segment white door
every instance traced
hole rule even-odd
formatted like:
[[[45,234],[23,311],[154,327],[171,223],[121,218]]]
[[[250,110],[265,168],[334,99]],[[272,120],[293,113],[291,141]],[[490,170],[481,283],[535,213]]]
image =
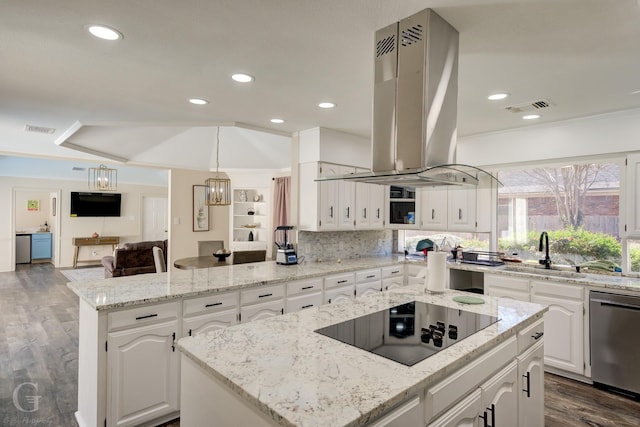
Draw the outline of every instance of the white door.
[[[543,342],[539,342],[524,353],[518,357],[518,376],[521,383],[519,401],[519,427],[544,427],[544,346]]]
[[[344,181],[338,181],[338,209],[339,213],[338,220],[338,229],[343,230],[351,230],[355,229],[356,208],[355,204],[356,188],[354,182]],[[355,173],[355,169],[341,165],[339,168],[339,174],[342,175],[351,174]]]
[[[260,304],[256,304],[244,307],[241,307],[241,323],[246,323],[255,320],[265,319],[275,317],[284,313],[284,300],[278,300],[276,301],[268,302]]]
[[[108,400],[108,426],[134,426],[175,411],[179,410],[179,352],[175,347],[178,322],[174,320],[163,324],[135,328],[108,334],[108,382],[107,386]]]
[[[420,193],[421,205],[421,224],[423,228],[430,230],[446,230],[447,226],[448,194],[447,190],[437,190],[425,189]]]
[[[320,190],[320,230],[336,230],[338,227],[338,219],[339,215],[338,206],[338,181],[324,181],[318,183]],[[323,164],[320,167],[320,177],[327,177],[340,175],[339,165]]]
[[[475,189],[454,189],[448,191],[447,197],[448,201],[448,229],[452,230],[467,231],[475,231],[476,225],[476,196]]]
[[[183,319],[183,336],[193,336],[228,327],[237,324],[237,317],[236,308],[228,310]]]
[[[479,421],[479,415],[481,412],[481,393],[480,389],[476,389],[476,390],[437,419],[432,423],[427,426],[432,427],[475,427],[482,425]]]
[[[324,304],[331,304],[343,302],[352,300],[354,296],[354,286],[345,286],[332,289],[325,290],[324,297]]]
[[[368,212],[370,219],[370,227],[373,229],[384,229],[385,208],[385,195],[388,190],[388,186],[386,186],[375,184],[369,184],[370,191],[369,196],[369,200],[370,212]]]
[[[356,192],[355,190],[356,214],[355,218],[356,220],[356,228],[363,230],[369,229],[371,224],[370,192],[370,188],[371,184],[361,183],[355,183]]]
[[[168,203],[166,197],[143,197],[142,228],[142,237],[143,241],[149,241],[164,240],[168,238]]]
[[[497,426],[518,426],[518,411],[519,383],[517,375],[517,363],[514,361],[484,384],[481,386],[482,392],[482,408],[481,408],[484,425]]]

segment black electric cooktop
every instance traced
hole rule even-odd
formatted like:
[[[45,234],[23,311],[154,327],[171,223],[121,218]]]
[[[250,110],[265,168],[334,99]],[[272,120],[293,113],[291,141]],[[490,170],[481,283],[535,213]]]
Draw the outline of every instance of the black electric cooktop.
[[[315,332],[403,364],[411,366],[483,329],[499,320],[495,317],[418,301],[414,301],[316,330]]]

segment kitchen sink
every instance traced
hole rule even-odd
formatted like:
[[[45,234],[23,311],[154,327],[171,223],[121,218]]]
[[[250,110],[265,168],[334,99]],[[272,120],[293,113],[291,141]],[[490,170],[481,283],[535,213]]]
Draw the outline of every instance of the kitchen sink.
[[[551,269],[546,269],[542,266],[538,267],[539,266],[510,265],[506,265],[504,269],[508,271],[531,274],[535,274],[549,276],[572,278],[582,278],[586,277],[586,273],[580,273],[566,269],[566,268],[551,267]]]

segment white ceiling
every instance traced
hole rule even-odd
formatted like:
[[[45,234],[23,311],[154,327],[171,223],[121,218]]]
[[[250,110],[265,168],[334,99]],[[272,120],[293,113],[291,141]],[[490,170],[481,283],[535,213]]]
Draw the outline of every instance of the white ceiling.
[[[373,83],[373,39],[375,30],[430,6],[460,32],[458,136],[463,136],[530,125],[518,115],[505,111],[505,106],[546,99],[555,105],[543,111],[542,123],[640,107],[640,75],[640,6],[638,0],[284,0],[186,0],[175,3],[164,0],[99,0],[8,0],[1,3],[0,30],[0,153],[90,159],[100,158],[54,144],[77,120],[86,125],[68,141],[129,160],[130,164],[215,169],[215,125],[239,125],[222,127],[220,168],[283,168],[290,162],[288,134],[319,126],[370,137]],[[112,26],[124,33],[124,39],[115,43],[96,39],[87,33],[86,26],[97,23]],[[238,70],[254,75],[257,81],[244,86],[229,79]],[[53,135],[24,132],[25,124],[56,128]],[[496,90],[512,93],[508,100],[490,103],[485,97]],[[186,103],[189,97],[205,97],[211,104],[199,107]],[[327,99],[339,104],[334,110],[320,110],[316,104]],[[269,123],[271,117],[282,117],[287,121],[280,126]]]

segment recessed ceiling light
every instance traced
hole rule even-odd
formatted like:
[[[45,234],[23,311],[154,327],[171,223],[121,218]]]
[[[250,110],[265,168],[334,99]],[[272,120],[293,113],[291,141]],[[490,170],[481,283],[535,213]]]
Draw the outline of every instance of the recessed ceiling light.
[[[270,121],[275,124],[281,124],[285,122],[285,120],[280,118],[272,118]]]
[[[205,105],[209,103],[210,102],[205,99],[199,98],[191,98],[190,97],[189,102],[196,105]]]
[[[538,119],[542,116],[541,115],[535,114],[528,114],[530,115],[526,115],[522,116],[522,119],[527,120],[533,120]]]
[[[318,104],[318,107],[325,109],[328,109],[336,107],[336,104],[332,102],[322,102]]]
[[[93,35],[101,39],[112,41],[123,39],[123,35],[118,31],[112,28],[106,26],[100,25],[93,25],[88,27],[88,31]]]
[[[246,83],[251,82],[255,80],[253,76],[247,74],[241,73],[236,73],[231,76],[233,80],[237,82]]]
[[[495,93],[493,94],[492,94],[487,97],[488,99],[493,101],[500,100],[507,98],[510,95],[507,93]]]

